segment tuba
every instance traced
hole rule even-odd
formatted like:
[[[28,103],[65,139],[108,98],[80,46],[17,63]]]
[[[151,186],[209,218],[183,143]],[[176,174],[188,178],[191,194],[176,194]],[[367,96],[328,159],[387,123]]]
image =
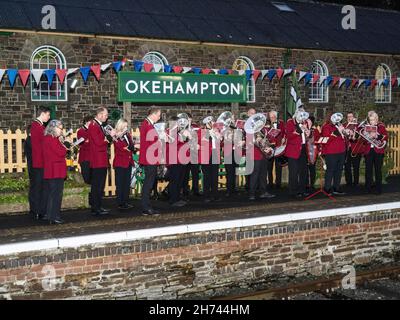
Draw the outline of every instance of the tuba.
[[[267,117],[261,113],[257,113],[252,116],[245,122],[244,129],[247,134],[251,134],[255,136],[255,144],[269,160],[271,158],[274,156],[274,153],[270,143],[266,135],[262,131],[265,126],[267,121]]]
[[[229,111],[225,111],[219,116],[216,122],[217,123],[222,123],[224,127],[223,131],[227,129],[229,127],[233,125],[234,119],[233,114]]]

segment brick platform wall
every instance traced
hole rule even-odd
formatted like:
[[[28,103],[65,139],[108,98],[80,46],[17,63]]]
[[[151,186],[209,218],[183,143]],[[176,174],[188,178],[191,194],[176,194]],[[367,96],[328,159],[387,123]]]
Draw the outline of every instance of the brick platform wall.
[[[141,299],[175,299],[219,296],[238,292],[238,287],[242,291],[252,290],[257,287],[266,287],[271,282],[292,280],[296,278],[310,277],[340,273],[343,266],[351,265],[357,268],[380,264],[398,262],[400,245],[400,211],[369,213],[355,216],[335,217],[274,225],[255,226],[239,229],[214,231],[148,239],[135,242],[82,247],[77,249],[55,250],[0,257],[0,299],[45,299],[62,298],[85,299],[112,298]],[[49,268],[55,269],[53,290],[45,290]]]
[[[43,45],[51,45],[60,49],[65,56],[68,68],[78,67],[98,63],[106,63],[125,57],[131,59],[141,59],[148,51],[159,51],[165,55],[171,65],[207,67],[212,68],[231,68],[235,59],[240,56],[248,56],[253,62],[256,69],[266,69],[281,66],[286,49],[270,49],[228,46],[230,47],[188,44],[178,44],[158,42],[63,36],[36,35],[21,33],[14,33],[10,35],[0,35],[0,66],[8,68],[29,68],[31,55],[36,48]],[[294,50],[288,64],[295,65],[298,70],[308,71],[313,61],[320,59],[326,63],[331,74],[346,77],[373,77],[378,65],[383,62],[389,66],[393,75],[400,75],[400,60],[399,56],[368,55],[300,50]],[[57,107],[57,117],[63,119],[67,127],[76,128],[80,126],[83,115],[94,112],[97,107],[104,105],[122,110],[122,106],[117,104],[116,75],[113,70],[102,73],[99,83],[92,74],[86,86],[81,80],[76,90],[68,93],[68,101],[55,103]],[[327,111],[341,111],[357,110],[371,104],[382,115],[386,123],[400,123],[400,88],[393,88],[392,103],[374,105],[374,91],[362,89],[330,89],[329,103],[308,103],[308,89],[301,85],[301,95],[308,111],[317,115],[317,120],[322,121]],[[6,76],[0,86],[0,103],[2,110],[0,117],[0,130],[24,128],[32,119],[37,106],[45,103],[31,101],[29,83],[25,89],[18,78],[14,89],[11,89]],[[282,110],[282,83],[275,79],[270,84],[269,80],[256,82],[256,103],[239,106],[239,112],[244,112],[251,105],[262,111],[271,109]],[[170,105],[161,105],[165,118],[183,111],[189,111],[193,113],[195,121],[200,121],[209,113],[218,116],[222,111],[231,109],[231,105],[217,104],[174,104]],[[133,104],[132,109],[132,124],[136,127],[146,114],[149,104]],[[130,64],[125,70],[133,68]]]

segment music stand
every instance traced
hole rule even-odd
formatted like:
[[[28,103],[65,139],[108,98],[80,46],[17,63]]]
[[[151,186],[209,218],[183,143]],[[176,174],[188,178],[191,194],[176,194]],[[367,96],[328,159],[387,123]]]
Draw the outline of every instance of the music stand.
[[[309,200],[321,193],[325,195],[332,200],[336,201],[336,199],[332,196],[327,193],[324,189],[323,179],[322,178],[322,174],[324,170],[322,161],[320,161],[319,175],[320,185],[320,189],[315,192],[306,198],[305,197],[305,201]],[[321,137],[318,142],[314,143],[317,145],[323,145],[327,143],[329,138],[325,137]]]

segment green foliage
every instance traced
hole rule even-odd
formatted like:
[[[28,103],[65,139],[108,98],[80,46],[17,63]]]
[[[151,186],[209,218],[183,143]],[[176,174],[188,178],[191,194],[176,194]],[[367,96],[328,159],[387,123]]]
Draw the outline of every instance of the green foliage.
[[[0,193],[18,192],[19,191],[28,190],[29,186],[29,181],[25,175],[23,174],[1,174],[0,177]]]

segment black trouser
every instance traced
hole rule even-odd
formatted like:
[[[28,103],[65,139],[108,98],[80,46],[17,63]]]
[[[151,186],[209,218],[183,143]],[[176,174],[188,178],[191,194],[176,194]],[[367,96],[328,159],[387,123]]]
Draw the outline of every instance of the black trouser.
[[[143,168],[144,168],[145,178],[143,184],[143,186],[141,196],[141,201],[142,209],[145,210],[149,210],[153,208],[151,208],[150,199],[150,195],[151,191],[153,188],[156,181],[157,171],[157,165],[144,165]]]
[[[217,197],[218,189],[218,180],[219,164],[201,164],[201,169],[203,173],[204,179],[203,178],[204,183],[203,190],[205,197],[208,198]],[[211,163],[211,158],[210,161]]]
[[[46,211],[46,202],[47,194],[44,189],[45,189],[45,182],[43,177],[44,175],[44,168],[31,168],[30,181],[29,194],[30,208],[31,212],[36,215],[44,215]]]
[[[190,194],[189,193],[189,183],[190,175],[191,173],[192,181],[192,191],[194,194],[199,193],[199,164],[194,164],[190,163],[185,166],[185,172],[183,186],[183,193],[186,195]]]
[[[254,160],[254,167],[253,171],[250,176],[249,195],[250,197],[255,196],[256,190],[259,190],[260,194],[265,193],[266,189],[266,182],[267,168],[266,161],[264,160]]]
[[[46,210],[46,216],[48,220],[52,221],[60,219],[60,214],[62,202],[63,193],[64,185],[64,179],[45,179],[47,197]]]
[[[180,192],[182,188],[183,181],[185,172],[185,165],[177,164],[173,164],[168,167],[170,177],[170,181],[168,185],[169,202],[172,204],[178,202],[180,199]]]
[[[298,193],[305,193],[306,189],[307,181],[307,160],[306,149],[305,145],[302,145],[300,156],[298,159],[288,158],[289,178],[289,191],[290,195],[295,195]]]
[[[313,164],[309,164],[307,165],[308,169],[307,175],[308,173],[307,182],[307,186],[311,188],[314,187],[316,178],[316,165],[315,163]]]
[[[348,150],[346,154],[345,165],[345,176],[346,184],[349,185],[358,185],[359,183],[359,172],[360,168],[361,154],[357,154],[357,155],[353,157],[351,149],[349,150]]]
[[[271,189],[273,186],[273,169],[275,163],[275,174],[276,172],[275,183],[277,187],[281,187],[282,168],[280,164],[279,158],[276,158],[276,160],[273,156],[271,159],[267,159],[267,170],[268,184]]]
[[[372,191],[371,190],[373,179],[373,175],[372,170],[374,170],[375,174],[375,182],[377,194],[382,192],[382,167],[384,158],[384,154],[380,154],[376,153],[374,149],[372,147],[370,151],[365,157],[365,173],[366,187],[368,191]]]
[[[84,181],[86,184],[90,184],[91,176],[91,172],[90,163],[89,161],[85,161],[80,163],[81,171],[82,176]]]
[[[234,163],[229,164],[225,164],[226,174],[226,184],[228,193],[232,193],[236,192],[236,171],[237,165],[234,160],[233,158],[232,161]]]
[[[102,200],[104,193],[105,184],[107,173],[107,168],[92,168],[91,171],[91,190],[92,202],[91,206],[94,211],[100,210],[102,206]]]
[[[119,167],[115,167],[115,178],[116,188],[117,204],[120,206],[125,205],[127,204],[129,200],[130,189],[131,175],[132,167],[130,164],[129,167],[125,168]]]
[[[333,182],[333,189],[337,191],[338,190],[340,189],[340,185],[343,168],[345,160],[345,153],[341,153],[339,154],[329,154],[325,156],[325,157],[327,168],[325,176],[325,190],[331,190],[332,186],[332,180]]]

